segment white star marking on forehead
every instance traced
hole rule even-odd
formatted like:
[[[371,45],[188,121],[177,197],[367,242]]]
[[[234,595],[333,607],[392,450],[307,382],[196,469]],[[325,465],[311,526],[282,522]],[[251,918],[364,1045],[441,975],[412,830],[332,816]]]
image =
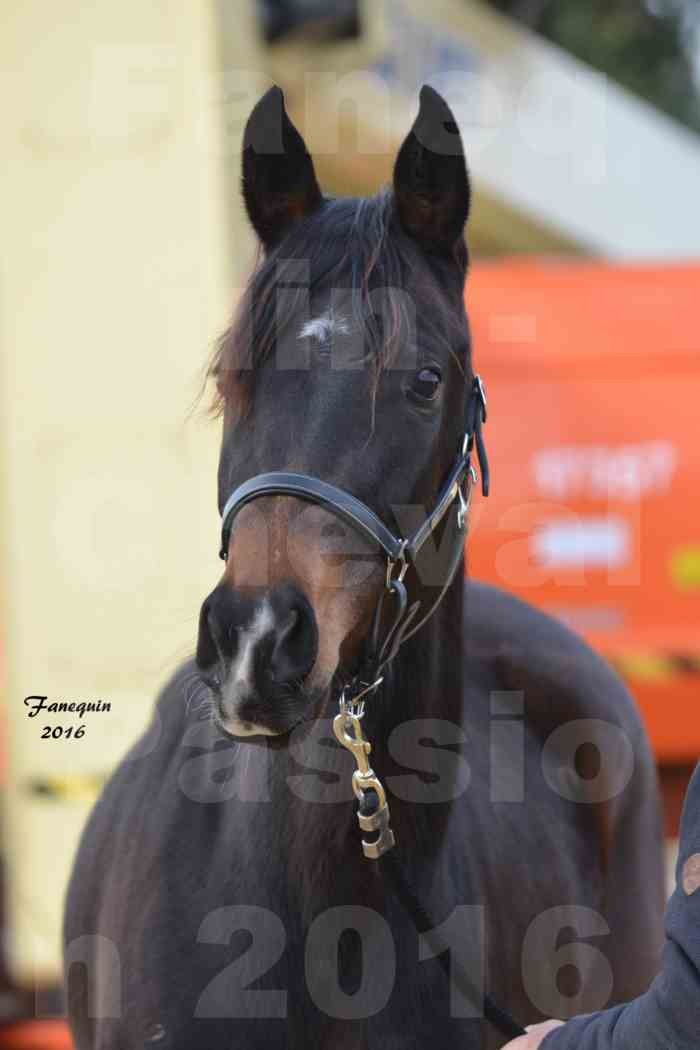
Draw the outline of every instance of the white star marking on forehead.
[[[299,339],[312,338],[320,344],[326,344],[334,334],[346,335],[351,331],[347,321],[342,315],[336,314],[331,310],[304,323],[299,333]]]

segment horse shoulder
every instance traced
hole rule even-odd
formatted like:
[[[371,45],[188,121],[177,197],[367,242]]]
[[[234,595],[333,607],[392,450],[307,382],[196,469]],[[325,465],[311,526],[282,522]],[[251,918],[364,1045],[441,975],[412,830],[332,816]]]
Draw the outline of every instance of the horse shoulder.
[[[657,775],[652,751],[634,700],[616,672],[581,639],[552,618],[497,588],[470,581],[465,590],[465,655],[468,673],[479,675],[489,690],[513,694],[521,704],[530,748],[540,748],[539,765],[554,777],[560,771],[582,787],[583,798],[571,802],[571,820],[593,828],[605,889],[605,915],[612,932],[611,960],[615,974],[615,999],[637,996],[657,969],[661,947],[664,897],[663,837]],[[595,785],[592,795],[586,799],[586,784]],[[629,967],[629,957],[636,957],[635,967]]]
[[[608,722],[622,729],[634,747],[649,760],[650,754],[639,713],[629,691],[614,670],[580,638],[562,624],[528,604],[492,586],[470,581],[466,586],[466,620],[465,641],[467,661],[475,661],[486,666],[503,690],[523,693],[526,719],[530,728],[545,738],[562,725],[577,720],[599,720]]]

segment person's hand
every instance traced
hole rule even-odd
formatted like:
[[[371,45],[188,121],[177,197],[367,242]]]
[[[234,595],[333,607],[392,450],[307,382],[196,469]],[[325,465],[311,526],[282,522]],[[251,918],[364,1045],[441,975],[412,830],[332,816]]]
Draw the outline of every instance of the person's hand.
[[[527,1028],[527,1034],[519,1037],[504,1046],[502,1050],[538,1050],[541,1045],[542,1041],[547,1034],[563,1024],[564,1022],[554,1020],[550,1020]]]

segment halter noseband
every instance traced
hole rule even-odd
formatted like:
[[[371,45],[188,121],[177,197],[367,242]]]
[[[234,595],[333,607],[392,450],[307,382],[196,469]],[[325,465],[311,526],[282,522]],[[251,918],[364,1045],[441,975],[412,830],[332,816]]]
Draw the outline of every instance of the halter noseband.
[[[268,495],[290,495],[324,507],[382,549],[387,557],[388,580],[394,564],[399,563],[402,575],[406,565],[414,562],[419,552],[456,499],[460,500],[459,529],[464,529],[464,516],[469,500],[469,481],[476,477],[470,459],[475,444],[482,477],[483,495],[489,495],[489,470],[481,426],[486,420],[486,398],[482,380],[476,375],[466,404],[464,437],[459,455],[439,494],[435,508],[413,535],[405,539],[395,533],[364,503],[347,492],[319,479],[303,474],[280,472],[263,473],[244,482],[233,491],[223,508],[220,558],[227,560],[229,541],[234,519],[243,507],[254,500]]]

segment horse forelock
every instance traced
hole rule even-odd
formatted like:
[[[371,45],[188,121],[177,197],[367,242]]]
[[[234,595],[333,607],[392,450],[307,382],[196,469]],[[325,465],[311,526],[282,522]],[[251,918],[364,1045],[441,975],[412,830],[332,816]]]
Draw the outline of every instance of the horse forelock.
[[[239,413],[244,416],[251,406],[256,372],[273,356],[278,339],[291,328],[299,330],[307,319],[303,311],[310,295],[323,288],[340,289],[350,294],[352,321],[362,328],[367,359],[372,370],[374,391],[382,372],[392,364],[402,343],[410,336],[411,319],[407,314],[405,291],[410,280],[420,299],[420,311],[433,310],[436,322],[448,341],[464,340],[464,314],[449,301],[438,277],[424,261],[420,250],[398,227],[392,192],[385,190],[373,197],[360,199],[328,199],[318,211],[298,224],[273,251],[259,261],[241,298],[233,321],[218,341],[207,374],[217,382],[211,410],[219,415],[228,404],[235,403]],[[381,294],[381,320],[370,298],[376,290]],[[278,310],[280,288],[284,288],[284,310]]]

